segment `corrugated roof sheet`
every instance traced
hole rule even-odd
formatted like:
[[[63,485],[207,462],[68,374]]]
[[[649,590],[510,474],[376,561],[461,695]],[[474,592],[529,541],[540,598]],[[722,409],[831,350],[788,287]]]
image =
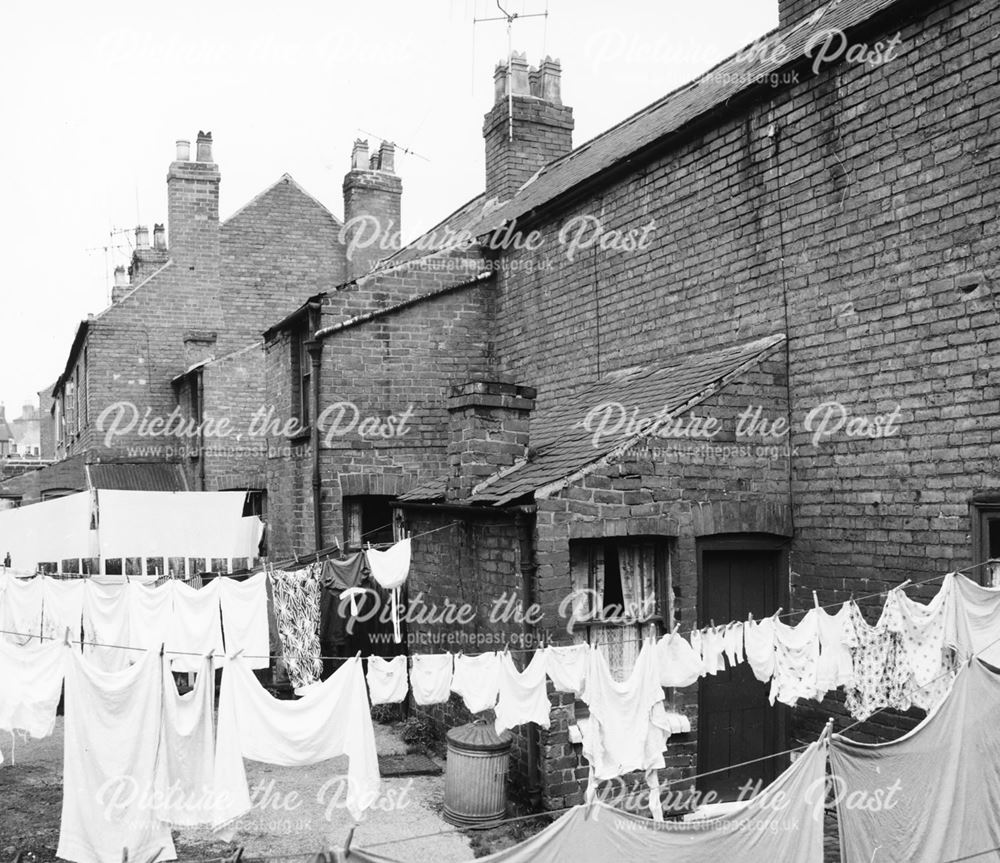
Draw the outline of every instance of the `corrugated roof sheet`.
[[[144,491],[186,491],[187,487],[180,466],[175,463],[94,463],[87,466],[91,488],[113,490]]]
[[[639,417],[656,416],[665,419],[692,407],[726,384],[757,364],[769,353],[784,341],[784,335],[774,335],[718,351],[682,357],[654,367],[642,367],[611,375],[574,393],[571,397],[538,414],[531,422],[532,458],[489,477],[475,489],[470,502],[502,504],[568,478],[579,471],[597,463],[627,443],[645,436],[609,436],[595,443],[595,427],[587,428],[584,421],[591,409],[608,402],[617,402],[624,406],[630,417],[634,409]]]

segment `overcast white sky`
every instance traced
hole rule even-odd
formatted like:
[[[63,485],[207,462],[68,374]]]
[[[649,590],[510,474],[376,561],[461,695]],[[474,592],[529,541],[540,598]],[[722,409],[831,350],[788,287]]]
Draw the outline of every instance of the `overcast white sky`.
[[[0,396],[10,419],[61,373],[78,321],[108,305],[110,270],[128,260],[134,225],[166,221],[165,175],[178,138],[194,139],[199,129],[211,131],[221,175],[221,216],[225,218],[286,171],[338,216],[342,215],[341,184],[359,128],[424,156],[398,155],[396,168],[403,181],[403,236],[410,239],[483,189],[482,117],[492,104],[492,67],[507,53],[505,23],[472,24],[473,18],[499,15],[494,0],[446,0],[359,2],[183,2],[95,2],[5,3],[0,10],[0,64],[5,132],[0,139],[5,176],[0,204],[0,246],[4,271],[0,289]],[[546,52],[563,61],[563,102],[574,107],[577,146],[777,26],[777,0],[548,0],[549,17],[515,22],[513,44],[535,65]],[[504,7],[518,13],[544,12],[547,0],[510,0]]]

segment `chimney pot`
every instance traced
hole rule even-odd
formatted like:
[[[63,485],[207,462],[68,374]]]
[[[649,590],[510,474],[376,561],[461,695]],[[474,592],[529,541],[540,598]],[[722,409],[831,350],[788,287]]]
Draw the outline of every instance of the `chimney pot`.
[[[209,163],[213,162],[212,153],[212,133],[199,131],[197,139],[197,144],[196,161],[204,163]]]
[[[513,95],[530,95],[529,67],[527,62],[526,53],[513,52],[511,56],[512,90]]]
[[[135,231],[136,249],[145,249],[149,247],[149,234],[147,226],[136,226]]]
[[[115,268],[114,273],[114,287],[129,287],[129,282],[125,267],[120,265]]]
[[[495,97],[494,104],[502,103],[507,95],[507,82],[508,70],[506,64],[498,62],[495,69],[494,75]]]
[[[166,250],[166,244],[164,224],[155,222],[153,230],[153,247],[158,250]]]
[[[176,141],[176,161],[189,161],[190,157],[190,141],[181,139]]]
[[[391,142],[384,141],[380,144],[379,151],[379,166],[380,170],[390,173],[394,173],[394,161],[395,145]]]
[[[352,151],[351,164],[351,170],[363,170],[369,168],[369,145],[367,140],[360,139],[355,140]]]
[[[561,106],[561,65],[559,60],[546,56],[545,60],[539,65],[539,97],[552,104]]]
[[[379,152],[375,152],[370,155],[368,169],[374,171],[380,168],[379,156]]]

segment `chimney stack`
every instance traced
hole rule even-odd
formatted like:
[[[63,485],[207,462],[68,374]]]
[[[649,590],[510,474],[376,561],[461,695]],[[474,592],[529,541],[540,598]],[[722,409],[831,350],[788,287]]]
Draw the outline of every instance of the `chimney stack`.
[[[112,303],[118,303],[131,289],[131,285],[124,266],[117,266],[114,271],[114,283],[112,289]]]
[[[561,64],[547,55],[537,69],[528,66],[525,53],[513,52],[509,63],[498,62],[494,75],[495,105],[485,117],[483,130],[486,154],[486,200],[496,198],[505,202],[543,166],[571,151],[574,122],[571,108],[563,106],[561,99]],[[511,105],[514,109],[511,123]]]
[[[357,139],[352,147],[351,168],[343,181],[344,209],[344,239],[348,249],[347,274],[350,279],[362,276],[369,272],[377,261],[390,255],[399,248],[402,184],[394,169],[395,146],[390,142],[382,142],[377,151],[369,155],[368,140]],[[364,248],[351,248],[355,237]]]
[[[212,160],[212,137],[210,132],[199,132],[197,137],[196,160],[190,161],[190,144],[186,141],[177,141],[177,159],[170,165],[167,176],[168,198],[169,256],[188,280],[208,289],[216,289],[218,284],[220,251],[219,226],[219,197],[220,175],[218,167]]]
[[[148,230],[145,226],[141,226],[136,229],[136,248],[133,253],[128,269],[129,283],[133,288],[146,279],[154,272],[167,263],[169,256],[166,246],[164,228],[163,224],[156,223],[153,230],[153,247],[149,247]]]
[[[517,459],[526,457],[529,440],[529,419],[536,394],[535,388],[515,385],[509,379],[495,378],[473,380],[452,388],[449,399],[450,429],[447,451],[450,468],[445,498],[450,501],[462,501],[469,497],[474,486],[501,469],[514,464]]]

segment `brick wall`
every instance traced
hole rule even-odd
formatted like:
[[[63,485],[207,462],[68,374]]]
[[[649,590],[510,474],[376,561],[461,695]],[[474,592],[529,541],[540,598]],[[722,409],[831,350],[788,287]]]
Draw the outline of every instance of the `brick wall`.
[[[413,561],[406,587],[410,618],[406,628],[410,654],[452,652],[473,654],[510,648],[520,669],[531,655],[522,649],[536,644],[530,627],[526,627],[506,610],[522,607],[521,557],[519,551],[519,528],[510,512],[488,510],[468,517],[458,512],[435,512],[417,508],[403,508],[406,528],[413,534]],[[460,697],[453,694],[446,704],[411,708],[431,721],[441,735],[474,719]],[[531,785],[527,760],[527,727],[512,729],[511,793],[522,794]],[[467,607],[475,611],[470,622],[459,625],[453,623],[458,610]],[[492,720],[492,710],[477,715]]]
[[[314,294],[332,288],[344,278],[344,258],[337,219],[286,175],[251,201],[216,230],[185,228],[189,221],[210,223],[217,215],[218,171],[214,163],[174,162],[168,184],[172,236],[171,263],[138,288],[88,322],[87,341],[78,351],[77,364],[82,364],[83,348],[87,349],[88,373],[81,376],[81,398],[87,399],[88,419],[77,433],[74,415],[67,416],[66,455],[105,449],[104,435],[95,425],[104,410],[121,401],[137,407],[134,433],[114,436],[112,451],[119,455],[129,447],[144,447],[146,456],[157,454],[150,446],[183,446],[190,442],[139,435],[139,422],[148,408],[151,417],[168,417],[178,405],[172,379],[202,357],[227,356],[259,342],[261,332]],[[233,427],[247,424],[252,411],[263,403],[262,358],[253,360],[259,380],[249,365],[251,354],[240,353],[241,361],[228,360],[214,372],[206,372],[206,418],[218,419],[228,410]],[[223,460],[209,471],[209,488],[261,482],[263,440],[241,454],[235,443]],[[184,343],[192,335],[203,341]],[[199,487],[194,469],[192,487]],[[133,415],[127,407],[123,422]]]
[[[451,383],[485,367],[489,351],[485,336],[491,282],[487,281],[456,290],[323,337],[319,415],[328,410],[320,453],[323,535],[325,544],[343,536],[342,495],[397,494],[446,470],[448,434],[447,392]],[[278,554],[313,548],[313,495],[311,477],[311,445],[308,437],[293,439],[276,433],[268,436],[268,484],[273,546]],[[336,293],[324,310],[339,308],[344,315],[349,304],[375,301],[380,304],[443,284],[462,284],[456,274],[413,272],[361,285],[362,301],[352,289]],[[292,343],[289,332],[279,332],[265,344],[266,403],[274,408],[278,427],[289,419],[292,400]],[[392,418],[396,431],[405,416],[405,435],[384,437],[359,434],[362,420],[376,416],[380,425]]]
[[[202,367],[202,417],[205,424],[205,435],[185,442],[191,451],[182,458],[190,488],[210,491],[265,488],[266,437],[258,432],[257,426],[264,421],[266,408],[263,342],[257,342]],[[198,386],[197,375],[190,375],[177,395],[180,408],[189,416],[189,388]],[[225,429],[219,424],[226,421]]]
[[[969,496],[976,490],[995,489],[1000,442],[998,362],[990,348],[995,327],[991,273],[998,259],[996,114],[1000,77],[990,58],[1000,19],[996,6],[982,1],[938,4],[923,16],[882,23],[882,30],[854,36],[872,41],[900,34],[898,58],[881,66],[838,64],[731,113],[697,136],[679,140],[668,152],[538,226],[546,240],[541,252],[511,251],[504,258],[519,266],[501,270],[495,331],[497,354],[515,379],[537,386],[540,411],[562,391],[608,371],[702,346],[709,348],[786,329],[789,339],[795,541],[792,550],[794,604],[801,608],[815,587],[825,603],[880,590],[907,577],[922,579],[971,563]],[[569,261],[557,235],[570,217],[597,214],[608,228],[641,230],[655,219],[649,248],[637,254],[583,248]],[[828,400],[839,401],[855,416],[886,417],[899,405],[898,434],[885,438],[849,437],[843,428],[816,444],[804,424],[809,411]],[[714,472],[702,478],[705,489],[720,480]],[[817,729],[809,722],[797,732],[807,738]]]
[[[310,196],[290,176],[286,175],[222,223],[221,244],[223,289],[220,299],[223,322],[221,352],[237,349],[256,340],[265,329],[292,312],[309,297],[333,289],[347,279],[343,245],[340,239],[341,225],[324,206]]]

